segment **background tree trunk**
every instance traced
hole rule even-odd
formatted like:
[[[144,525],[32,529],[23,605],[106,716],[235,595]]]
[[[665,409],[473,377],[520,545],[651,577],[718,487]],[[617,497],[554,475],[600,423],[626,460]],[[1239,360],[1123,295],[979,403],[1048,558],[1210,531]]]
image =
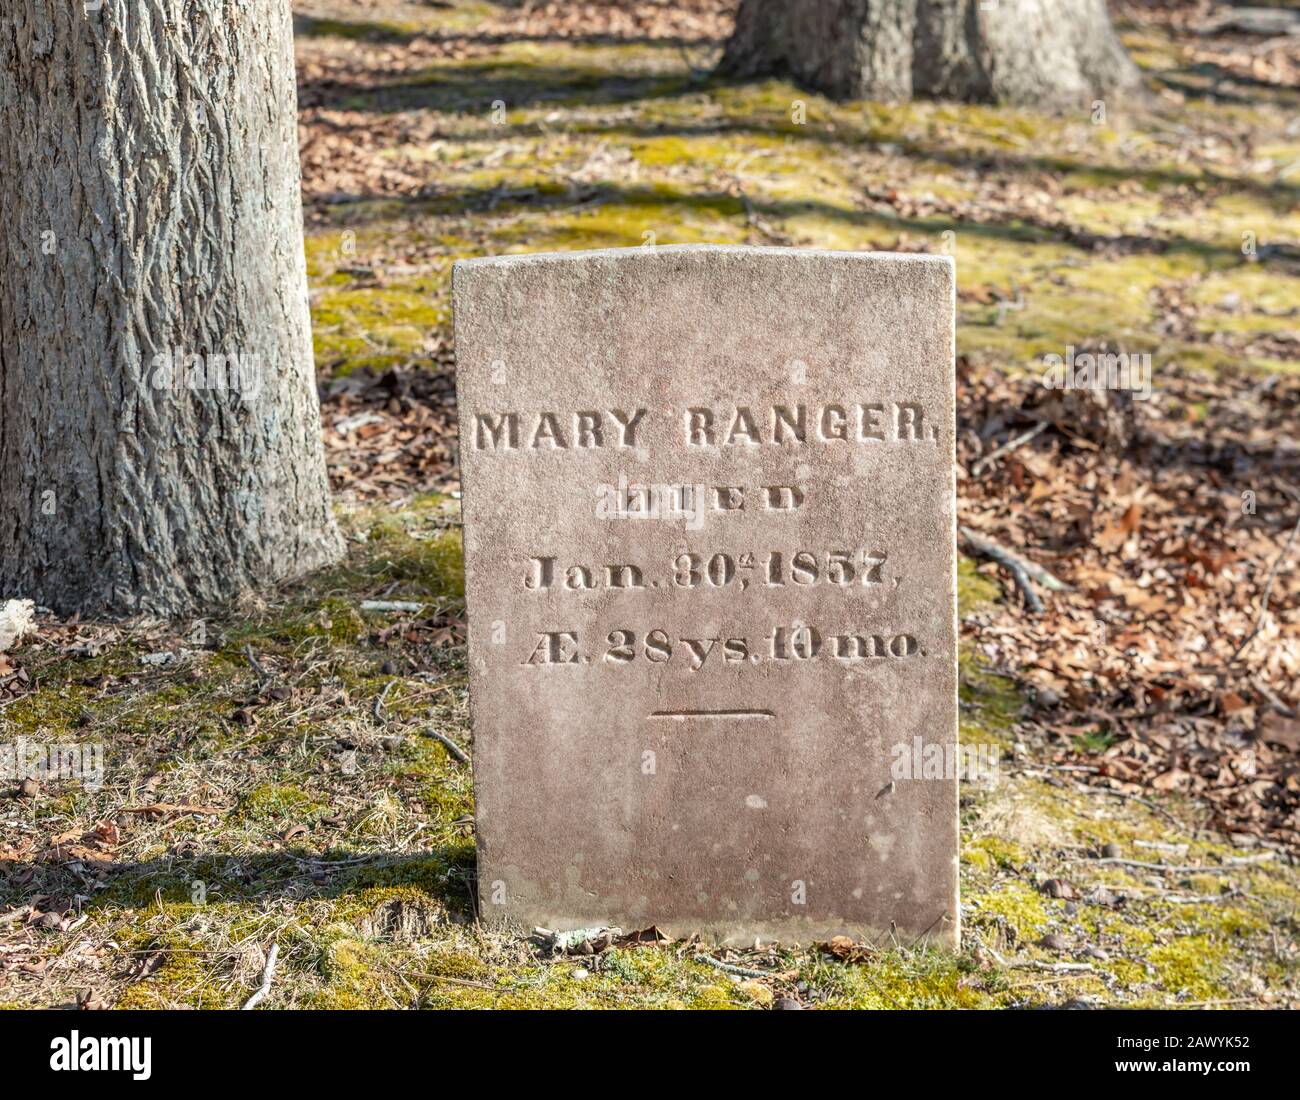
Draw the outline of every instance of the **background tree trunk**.
[[[832,98],[901,101],[916,97],[1018,104],[1064,110],[1090,110],[1092,101],[1137,90],[1140,76],[1115,35],[1104,0],[999,0],[988,10],[981,10],[980,0],[742,0],[734,30],[719,67],[720,74],[746,78],[769,75],[787,76]]]
[[[174,615],[227,601],[254,587],[311,569],[337,557],[341,545],[331,514],[319,427],[303,250],[291,19],[288,0],[83,0],[7,0],[0,32],[0,538],[0,597],[26,596],[62,612]],[[239,355],[257,366],[256,376],[229,371],[224,384],[210,357],[196,374],[192,357],[173,387],[156,357],[178,351],[187,356]]]

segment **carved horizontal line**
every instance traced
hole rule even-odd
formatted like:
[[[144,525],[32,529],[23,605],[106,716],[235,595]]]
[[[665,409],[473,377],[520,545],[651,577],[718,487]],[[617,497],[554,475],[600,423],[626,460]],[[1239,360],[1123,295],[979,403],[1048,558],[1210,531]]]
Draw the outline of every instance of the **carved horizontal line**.
[[[652,712],[648,718],[662,718],[681,719],[701,717],[738,718],[738,719],[753,718],[770,719],[776,717],[773,711],[760,709],[686,709],[682,710],[669,710]]]

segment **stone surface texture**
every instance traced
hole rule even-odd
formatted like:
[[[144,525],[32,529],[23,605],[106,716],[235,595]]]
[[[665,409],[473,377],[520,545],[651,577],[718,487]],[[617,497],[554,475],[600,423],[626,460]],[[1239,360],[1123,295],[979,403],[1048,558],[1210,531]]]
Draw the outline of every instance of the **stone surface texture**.
[[[454,289],[481,915],[493,922],[562,929],[611,924],[751,944],[755,937],[807,942],[837,934],[957,943],[957,705],[954,508],[954,267],[947,257],[711,246],[670,246],[473,260],[455,266]]]

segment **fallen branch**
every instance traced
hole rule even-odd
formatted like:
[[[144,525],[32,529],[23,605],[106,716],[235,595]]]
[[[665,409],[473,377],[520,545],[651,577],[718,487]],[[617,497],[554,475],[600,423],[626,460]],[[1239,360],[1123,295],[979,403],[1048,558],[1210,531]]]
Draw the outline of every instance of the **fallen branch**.
[[[1103,865],[1120,866],[1152,871],[1165,874],[1210,874],[1231,873],[1241,868],[1235,866],[1213,865],[1176,865],[1148,862],[1115,857],[1092,858],[1075,858],[1069,862],[1084,862],[1094,865]]]
[[[1028,969],[1056,973],[1095,973],[1096,969],[1092,964],[1064,962],[1049,963],[1031,960],[1013,961],[1009,966],[1014,969]]]
[[[452,756],[459,762],[466,765],[471,765],[471,759],[454,741],[437,731],[430,728],[419,731],[424,735],[433,738],[443,745]]]
[[[374,702],[372,711],[374,719],[381,724],[386,724],[386,719],[383,713],[384,704],[389,693],[398,681],[396,678],[387,683],[381,693]]]
[[[737,965],[724,962],[702,953],[694,955],[694,961],[702,962],[730,974],[742,977],[753,978],[772,978],[778,976],[772,972],[741,967]]]
[[[256,1007],[268,994],[274,977],[278,954],[278,944],[272,944],[268,953],[260,987],[253,993],[243,1005],[241,1010],[250,1010]]]
[[[1044,606],[1031,582],[1031,578],[1054,591],[1068,591],[1071,587],[1058,579],[1042,567],[988,538],[977,534],[968,527],[961,526],[958,533],[973,553],[991,560],[1000,565],[1008,571],[1025,598],[1026,603],[1032,613],[1043,614]]]
[[[423,602],[408,601],[367,600],[361,603],[360,608],[363,612],[383,612],[418,613],[426,606]]]
[[[998,543],[987,536],[978,534],[968,527],[961,527],[960,530],[974,549],[976,544],[988,547],[1003,557],[1011,559],[1031,578],[1052,591],[1061,592],[1073,591],[1073,586],[1061,580],[1042,566],[1028,558],[1022,556]]]
[[[244,648],[244,654],[250,665],[263,683],[270,680],[271,676],[264,666],[262,666],[252,649],[251,644],[247,644]]]
[[[1005,443],[977,461],[970,469],[971,478],[977,478],[998,459],[1012,452],[1035,438],[1052,425],[1047,419],[1039,422],[1029,429],[1011,438]]]

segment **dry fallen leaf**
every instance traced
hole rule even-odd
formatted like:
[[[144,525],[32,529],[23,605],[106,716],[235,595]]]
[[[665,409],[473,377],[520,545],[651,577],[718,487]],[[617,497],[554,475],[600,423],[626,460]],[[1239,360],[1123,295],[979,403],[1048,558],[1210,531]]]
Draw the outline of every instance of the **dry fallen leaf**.
[[[1271,712],[1260,724],[1259,739],[1269,743],[1277,745],[1294,752],[1300,751],[1300,719],[1285,716]]]
[[[876,951],[867,944],[859,944],[848,936],[838,935],[828,941],[815,944],[814,947],[844,962],[864,962],[874,958]]]

